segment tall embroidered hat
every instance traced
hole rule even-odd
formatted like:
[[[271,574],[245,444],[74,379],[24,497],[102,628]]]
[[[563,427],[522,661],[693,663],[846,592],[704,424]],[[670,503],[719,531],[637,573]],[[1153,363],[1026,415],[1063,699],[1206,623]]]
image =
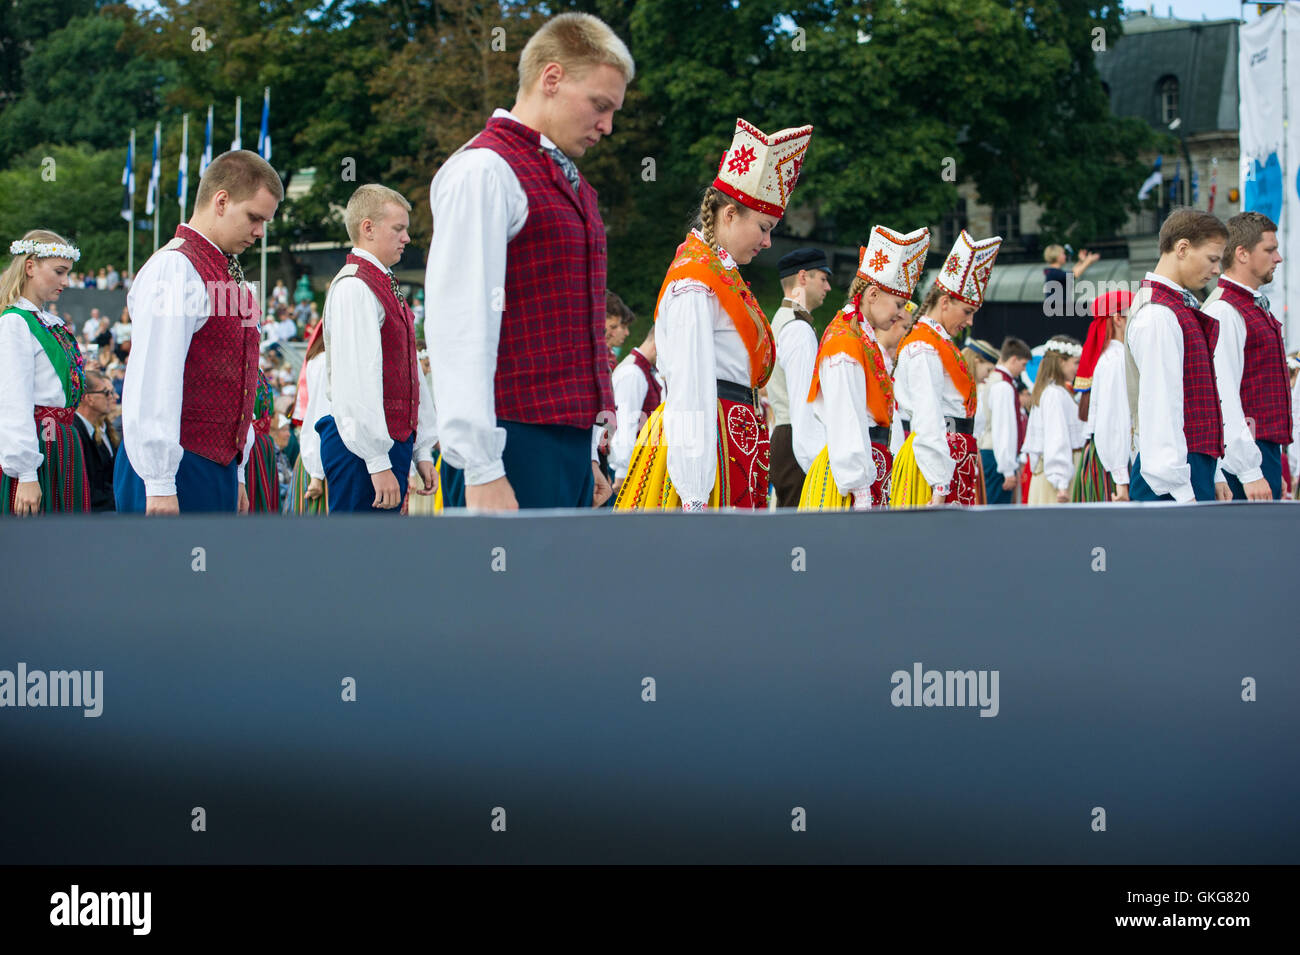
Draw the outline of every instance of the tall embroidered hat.
[[[959,235],[936,280],[938,285],[955,298],[975,307],[981,307],[994,262],[1003,240],[998,236],[976,242],[963,228]]]
[[[782,216],[799,177],[813,130],[811,125],[785,129],[770,136],[743,119],[738,119],[731,147],[723,156],[713,186],[753,210],[778,217]]]
[[[894,295],[910,299],[921,276],[930,242],[930,234],[925,227],[904,235],[877,224],[871,231],[868,245],[860,250],[860,260],[857,275]]]

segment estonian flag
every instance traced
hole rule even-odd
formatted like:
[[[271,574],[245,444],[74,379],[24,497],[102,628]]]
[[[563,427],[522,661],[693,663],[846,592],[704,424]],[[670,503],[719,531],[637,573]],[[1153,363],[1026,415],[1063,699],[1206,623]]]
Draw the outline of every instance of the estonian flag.
[[[1152,172],[1144,182],[1141,187],[1137,197],[1139,201],[1145,200],[1152,191],[1160,186],[1163,178],[1162,171],[1162,157],[1157,155]]]
[[[178,177],[177,200],[183,208],[186,204],[187,190],[187,176],[188,158],[184,150],[180,155],[178,165]]]
[[[271,137],[269,131],[269,86],[264,91],[264,100],[258,139],[258,152],[261,157],[269,162],[271,158]]]
[[[134,157],[133,144],[129,143],[126,160],[122,176],[122,183],[124,191],[121,212],[121,217],[128,222],[133,222],[133,201],[135,189],[135,184],[133,168],[134,164]]]
[[[154,213],[160,178],[160,160],[159,153],[160,125],[156,125],[154,139],[151,171],[146,200],[146,216]]]
[[[200,161],[199,173],[201,178],[205,173],[212,160],[213,107],[210,105],[208,109],[205,133],[205,140],[203,150]]]

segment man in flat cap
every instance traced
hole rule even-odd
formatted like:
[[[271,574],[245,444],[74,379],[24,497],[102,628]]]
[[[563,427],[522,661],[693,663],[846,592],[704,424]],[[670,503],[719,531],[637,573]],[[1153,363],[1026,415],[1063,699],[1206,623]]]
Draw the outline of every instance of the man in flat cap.
[[[779,507],[797,507],[808,467],[826,444],[825,430],[807,399],[818,349],[818,336],[813,325],[812,312],[823,303],[831,287],[829,279],[831,271],[825,252],[815,248],[799,248],[781,257],[778,266],[784,296],[781,306],[771,320],[776,347],[776,366],[766,388],[774,416],[774,424],[771,436],[771,478]]]

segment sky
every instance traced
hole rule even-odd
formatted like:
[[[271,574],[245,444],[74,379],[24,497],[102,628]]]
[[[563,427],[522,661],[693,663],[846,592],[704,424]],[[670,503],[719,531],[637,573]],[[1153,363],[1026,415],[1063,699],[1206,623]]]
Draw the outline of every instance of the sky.
[[[1167,17],[1172,6],[1173,15],[1180,19],[1221,19],[1236,18],[1250,21],[1258,18],[1255,3],[1242,4],[1236,0],[1162,0],[1154,3],[1135,0],[1128,0],[1123,4],[1127,10],[1151,9],[1153,5],[1157,16]]]

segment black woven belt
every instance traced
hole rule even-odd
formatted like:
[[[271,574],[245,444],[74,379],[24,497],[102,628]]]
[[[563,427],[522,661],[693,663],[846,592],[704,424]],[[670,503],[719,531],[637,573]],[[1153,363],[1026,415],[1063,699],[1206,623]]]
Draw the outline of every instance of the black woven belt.
[[[741,385],[734,382],[718,379],[716,383],[717,387],[717,397],[722,400],[726,400],[741,403],[748,405],[756,410],[760,408],[757,389]]]
[[[973,429],[974,419],[972,418],[945,416],[945,421],[949,430],[955,433],[973,435]],[[905,434],[911,434],[910,420],[903,419],[902,424]]]
[[[869,430],[870,440],[874,443],[882,445],[887,447],[890,442],[890,428],[882,426],[872,426]]]

